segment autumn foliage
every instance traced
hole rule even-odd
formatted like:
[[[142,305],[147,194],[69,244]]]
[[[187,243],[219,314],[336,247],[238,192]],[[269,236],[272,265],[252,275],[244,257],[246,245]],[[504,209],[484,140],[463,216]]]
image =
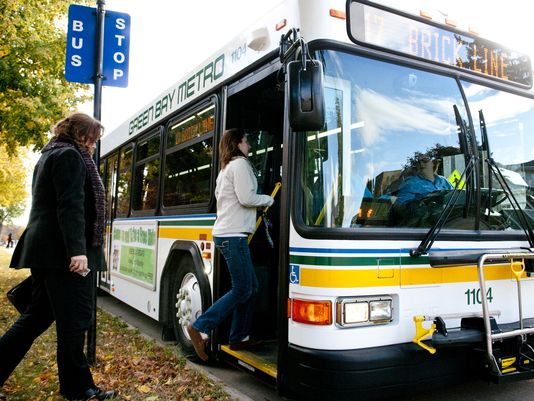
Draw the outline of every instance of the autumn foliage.
[[[71,3],[79,3],[85,1],[57,0],[52,1],[30,0],[0,0],[0,142],[10,154],[16,153],[18,146],[35,145],[38,150],[46,143],[46,134],[54,123],[71,111],[86,97],[81,89],[87,87],[67,82],[63,74],[65,61],[66,33],[65,27],[68,8]]]
[[[135,401],[190,401],[231,400],[218,383],[214,383],[186,362],[185,358],[178,354],[177,348],[173,346],[163,346],[140,335],[138,331],[127,326],[124,322],[99,310],[97,332],[97,365],[92,369],[95,381],[102,388],[119,390],[120,400]],[[7,394],[10,401],[56,401],[65,400],[58,394],[55,329],[53,326],[36,341],[26,357],[5,384],[1,391]],[[16,319],[19,315],[4,296],[5,292],[29,274],[27,270],[16,271],[7,267],[10,256],[4,248],[0,248],[0,336]]]

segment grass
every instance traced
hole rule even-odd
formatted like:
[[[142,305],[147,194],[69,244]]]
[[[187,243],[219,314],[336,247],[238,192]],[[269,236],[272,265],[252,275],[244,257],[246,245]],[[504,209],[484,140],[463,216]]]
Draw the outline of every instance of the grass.
[[[99,310],[97,316],[97,361],[92,370],[96,384],[102,388],[119,390],[119,400],[134,401],[192,401],[231,400],[220,385],[210,380],[200,372],[190,367],[186,362],[185,358],[178,354],[175,347],[160,345],[139,335],[137,331],[130,328],[121,320]],[[8,401],[56,401],[65,400],[59,395],[57,374],[55,326],[51,326],[34,344],[24,359],[1,389],[8,397]],[[15,270],[7,268],[11,256],[4,248],[0,248],[0,335],[4,333],[18,317],[18,313],[7,300],[3,294],[29,274],[28,270]]]

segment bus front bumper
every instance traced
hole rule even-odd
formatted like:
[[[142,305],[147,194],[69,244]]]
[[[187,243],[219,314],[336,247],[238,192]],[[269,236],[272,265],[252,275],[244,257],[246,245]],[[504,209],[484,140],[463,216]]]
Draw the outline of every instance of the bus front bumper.
[[[408,395],[471,378],[475,372],[481,372],[476,362],[480,358],[466,348],[457,348],[441,350],[433,356],[415,344],[408,343],[366,349],[329,351],[312,349],[289,345],[287,359],[288,363],[287,376],[280,378],[280,393],[297,399],[320,400],[357,400],[396,399],[401,396]]]

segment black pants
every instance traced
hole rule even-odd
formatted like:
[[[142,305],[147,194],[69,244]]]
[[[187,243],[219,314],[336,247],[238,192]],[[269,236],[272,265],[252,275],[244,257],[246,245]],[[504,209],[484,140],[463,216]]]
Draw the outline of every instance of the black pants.
[[[38,271],[32,270],[32,300],[29,307],[0,339],[0,386],[4,383],[29,350],[35,339],[41,335],[56,320],[57,344],[57,359],[60,389],[61,394],[67,398],[82,398],[83,392],[95,386],[84,351],[85,333],[90,326],[93,317],[92,298],[94,292],[92,272],[86,277],[66,271]]]

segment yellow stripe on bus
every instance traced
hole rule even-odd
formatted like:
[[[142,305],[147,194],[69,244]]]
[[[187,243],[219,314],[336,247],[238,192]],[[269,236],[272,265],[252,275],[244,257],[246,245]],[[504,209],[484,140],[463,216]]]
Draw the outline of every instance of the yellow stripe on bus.
[[[159,238],[181,239],[198,240],[200,235],[206,235],[205,240],[213,241],[211,228],[201,228],[175,227],[159,227]]]
[[[407,267],[400,269],[387,269],[389,274],[385,275],[378,269],[345,270],[318,269],[301,266],[300,271],[300,285],[313,287],[332,288],[373,287],[406,285],[421,285],[466,282],[478,282],[478,278],[476,266],[465,266],[445,268],[415,268]],[[509,265],[493,265],[485,267],[484,274],[486,280],[497,280],[512,279],[511,271]]]

